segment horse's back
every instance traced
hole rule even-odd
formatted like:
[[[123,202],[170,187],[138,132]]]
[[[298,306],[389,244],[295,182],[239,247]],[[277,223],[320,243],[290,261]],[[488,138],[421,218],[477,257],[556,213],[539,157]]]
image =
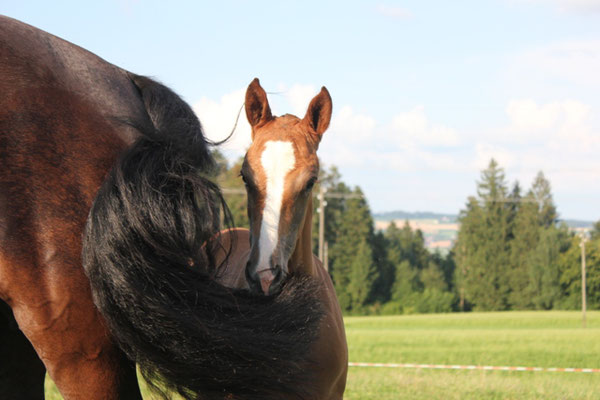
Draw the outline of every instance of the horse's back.
[[[119,152],[133,140],[135,133],[131,128],[118,126],[111,118],[122,117],[134,120],[142,118],[143,106],[125,72],[83,49],[23,23],[6,17],[0,17],[0,128],[0,259],[13,258],[20,253],[30,256],[35,254],[38,261],[56,258],[68,252],[69,262],[79,264],[80,238],[86,216],[97,189]],[[10,279],[0,279],[0,297],[8,297],[6,283]],[[6,268],[0,264],[0,276],[5,278]],[[60,250],[46,248],[52,244],[60,246]]]
[[[103,116],[119,117],[123,116],[137,119],[145,118],[145,110],[139,99],[139,94],[127,75],[127,72],[109,63],[92,53],[78,46],[19,21],[0,15],[0,90],[2,94],[0,101],[3,106],[12,106],[19,97],[30,102],[40,95],[47,94],[49,89],[65,92],[81,101],[85,100],[95,107]],[[119,133],[126,140],[131,141],[135,133],[124,128]],[[5,107],[1,107],[0,112],[5,112]],[[58,102],[55,107],[62,107]]]

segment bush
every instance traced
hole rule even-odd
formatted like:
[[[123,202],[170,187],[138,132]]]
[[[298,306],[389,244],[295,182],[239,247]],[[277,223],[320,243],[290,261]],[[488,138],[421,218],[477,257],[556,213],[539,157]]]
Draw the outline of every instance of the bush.
[[[436,289],[426,289],[422,292],[413,292],[406,296],[401,300],[391,301],[385,304],[381,308],[381,315],[387,315],[409,314],[424,313],[445,313],[453,311],[453,306],[456,302],[456,298],[454,294]]]
[[[381,315],[396,315],[403,314],[403,308],[401,303],[397,301],[392,301],[385,303],[381,308]]]
[[[437,289],[426,289],[421,293],[415,293],[414,307],[417,313],[445,313],[453,311],[453,305],[455,302],[455,295],[449,292],[444,292]]]

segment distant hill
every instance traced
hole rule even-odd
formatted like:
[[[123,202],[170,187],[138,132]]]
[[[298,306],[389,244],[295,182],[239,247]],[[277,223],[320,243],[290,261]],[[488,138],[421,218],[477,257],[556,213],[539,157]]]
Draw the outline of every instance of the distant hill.
[[[561,219],[558,221],[566,223],[570,228],[588,229],[592,229],[594,224],[594,222],[590,221],[577,220],[567,219]]]
[[[405,220],[435,220],[452,223],[457,221],[457,214],[445,214],[430,212],[425,212],[419,211],[415,212],[395,211],[388,212],[378,213],[373,214],[373,218],[380,221]]]
[[[408,220],[412,229],[419,229],[422,233],[425,239],[425,244],[428,249],[432,251],[439,251],[443,253],[450,251],[456,239],[459,230],[458,215],[454,214],[447,214],[417,211],[417,212],[393,211],[373,214],[375,230],[385,230],[393,220],[400,228]],[[593,222],[580,220],[565,219],[559,221],[565,223],[574,231],[585,231],[593,228]]]
[[[458,214],[447,214],[424,211],[410,212],[403,211],[397,210],[399,211],[394,211],[378,213],[373,214],[374,220],[388,222],[394,220],[398,221],[409,220],[435,220],[446,223],[453,223],[457,222]],[[558,220],[567,224],[570,228],[577,229],[591,229],[595,225],[593,221],[578,220],[572,219],[562,219]]]

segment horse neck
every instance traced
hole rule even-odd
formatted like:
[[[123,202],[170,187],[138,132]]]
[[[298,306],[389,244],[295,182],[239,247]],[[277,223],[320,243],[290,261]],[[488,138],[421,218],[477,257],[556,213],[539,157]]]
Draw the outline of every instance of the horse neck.
[[[313,209],[312,196],[308,200],[303,223],[301,224],[294,252],[290,260],[290,272],[313,276],[316,274],[316,267],[313,260],[312,243],[312,213]]]

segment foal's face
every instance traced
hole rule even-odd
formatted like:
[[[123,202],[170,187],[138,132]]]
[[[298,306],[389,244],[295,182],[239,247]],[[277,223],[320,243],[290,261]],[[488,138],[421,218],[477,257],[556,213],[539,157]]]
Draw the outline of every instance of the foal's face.
[[[256,78],[247,89],[245,109],[252,128],[253,141],[246,155],[241,171],[242,178],[246,184],[251,237],[251,253],[246,269],[246,277],[252,291],[268,294],[277,293],[290,269],[289,261],[295,249],[299,231],[303,221],[313,186],[317,180],[319,168],[316,151],[322,135],[329,125],[331,114],[331,99],[325,87],[311,102],[307,114],[303,119],[290,115],[272,118],[266,95]]]

